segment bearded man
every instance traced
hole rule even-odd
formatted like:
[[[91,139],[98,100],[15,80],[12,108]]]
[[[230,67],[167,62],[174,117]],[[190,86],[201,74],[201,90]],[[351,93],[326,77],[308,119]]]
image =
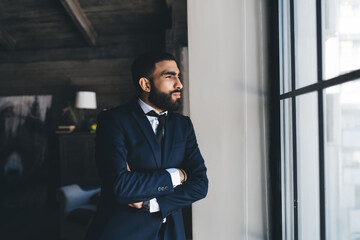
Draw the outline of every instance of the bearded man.
[[[102,181],[101,190],[101,196],[96,215],[89,229],[86,239],[123,240],[185,240],[185,234],[181,209],[186,206],[206,196],[208,188],[208,183],[205,164],[198,147],[191,119],[174,112],[181,107],[181,93],[183,86],[179,78],[180,71],[173,55],[166,53],[148,53],[140,56],[135,60],[132,66],[133,81],[138,93],[138,101],[99,113],[96,141],[96,159],[99,175]]]

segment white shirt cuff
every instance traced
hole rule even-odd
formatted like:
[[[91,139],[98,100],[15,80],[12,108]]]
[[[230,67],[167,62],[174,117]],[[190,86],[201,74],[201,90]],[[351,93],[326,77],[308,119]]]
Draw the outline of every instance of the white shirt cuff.
[[[180,175],[179,171],[175,168],[170,168],[165,170],[170,174],[173,186],[174,187],[181,185]],[[158,212],[160,211],[160,207],[158,203],[156,198],[154,198],[149,201],[149,212],[151,213]],[[163,219],[166,221],[166,218]]]
[[[151,213],[158,212],[160,211],[160,207],[158,203],[156,198],[154,198],[150,200],[149,203],[150,207],[149,205],[149,212]],[[163,223],[167,222],[166,221],[166,217],[164,218],[163,219]]]
[[[158,203],[156,199],[157,198],[154,198],[150,200],[149,203],[150,207],[149,211],[150,213],[159,212],[160,210],[159,204]],[[164,217],[162,222],[165,223],[166,221],[166,217]]]
[[[151,213],[158,212],[160,211],[160,207],[156,199],[157,198],[154,198],[150,200],[149,203],[149,212]]]
[[[165,170],[168,171],[171,176],[171,180],[172,180],[173,187],[175,187],[179,185],[181,185],[180,173],[179,172],[176,168],[169,168]]]

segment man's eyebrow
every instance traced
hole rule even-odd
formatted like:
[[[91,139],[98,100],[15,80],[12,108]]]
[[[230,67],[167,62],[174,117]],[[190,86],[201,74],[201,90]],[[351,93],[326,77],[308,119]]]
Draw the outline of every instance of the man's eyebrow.
[[[172,71],[166,71],[168,72],[164,72],[160,75],[171,75],[175,76],[178,75],[176,72]],[[179,74],[180,76],[180,73]]]

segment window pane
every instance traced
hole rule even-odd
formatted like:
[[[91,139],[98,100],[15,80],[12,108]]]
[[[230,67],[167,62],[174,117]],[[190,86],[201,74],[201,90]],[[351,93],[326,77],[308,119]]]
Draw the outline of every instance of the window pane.
[[[360,68],[360,0],[323,0],[323,41],[324,51],[323,55],[324,71],[324,78],[327,79],[332,78],[337,76]]]
[[[294,0],[295,40],[295,68],[296,88],[303,87],[317,82],[317,64],[316,21],[316,1],[312,0]]]
[[[315,92],[297,97],[296,114],[297,122],[296,130],[297,138],[297,172],[298,204],[298,224],[299,240],[316,240],[320,239],[319,208],[319,151],[318,147],[319,143],[318,138],[318,108],[317,93]]]
[[[327,239],[331,240],[346,239],[360,239],[360,94],[360,81],[346,83],[326,89],[325,92],[325,141],[325,158],[326,220],[326,231]]]
[[[291,89],[291,58],[290,23],[290,10],[289,1],[285,0],[286,1],[281,1],[279,13],[279,45],[280,67],[280,94],[288,93]]]
[[[291,99],[286,99],[281,101],[281,158],[282,188],[282,221],[283,239],[290,240],[294,239],[294,233],[293,229],[294,221],[294,213],[293,182],[293,146],[292,124],[292,120]]]

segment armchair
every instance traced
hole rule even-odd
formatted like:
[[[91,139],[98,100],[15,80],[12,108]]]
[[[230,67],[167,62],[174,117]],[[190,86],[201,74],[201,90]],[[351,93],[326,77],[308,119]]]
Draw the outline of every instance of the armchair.
[[[60,204],[60,236],[61,240],[83,239],[84,238],[89,224],[96,210],[96,209],[100,194],[100,189],[99,187],[87,190],[82,189],[79,185],[75,184],[64,186],[59,188],[57,196]]]

